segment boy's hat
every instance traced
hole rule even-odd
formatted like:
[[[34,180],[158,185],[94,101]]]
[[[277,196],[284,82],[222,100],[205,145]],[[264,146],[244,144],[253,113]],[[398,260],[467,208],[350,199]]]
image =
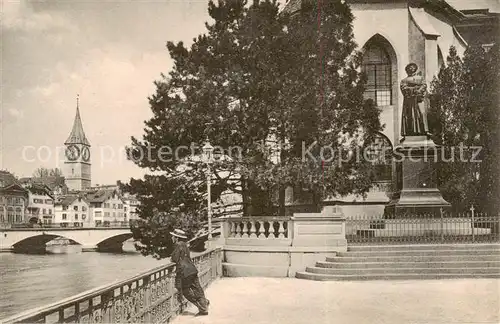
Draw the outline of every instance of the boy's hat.
[[[183,231],[179,229],[176,229],[172,232],[170,232],[171,235],[179,238],[186,239],[187,239],[186,233]]]

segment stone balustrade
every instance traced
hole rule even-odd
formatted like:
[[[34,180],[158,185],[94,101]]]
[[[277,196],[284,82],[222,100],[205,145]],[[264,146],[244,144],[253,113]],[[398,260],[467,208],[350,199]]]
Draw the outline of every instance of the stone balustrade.
[[[0,323],[123,323],[169,323],[183,308],[188,302],[179,299],[179,295],[175,291],[175,266],[172,262],[165,265],[122,281],[94,289],[49,305],[37,308],[3,319]],[[219,247],[192,258],[198,269],[201,285],[205,288],[213,281],[222,276],[222,251]]]
[[[268,217],[263,216],[259,217],[243,217],[225,219],[228,225],[227,238],[256,238],[264,240],[267,239],[282,239],[289,238],[289,231],[288,233],[290,217]]]
[[[223,268],[226,276],[253,276],[276,277],[293,277],[296,271],[302,271],[305,267],[325,258],[347,250],[347,242],[345,236],[345,219],[340,210],[329,210],[322,213],[296,213],[292,216],[258,216],[225,218],[223,225],[219,245],[223,246],[225,258]]]

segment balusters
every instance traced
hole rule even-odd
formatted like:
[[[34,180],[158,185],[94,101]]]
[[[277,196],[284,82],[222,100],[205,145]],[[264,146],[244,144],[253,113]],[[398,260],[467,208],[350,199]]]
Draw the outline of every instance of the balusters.
[[[284,236],[285,231],[283,223],[285,222],[282,221],[277,222],[279,223],[279,227],[278,232],[279,233],[278,238],[285,238],[285,234]]]
[[[255,223],[257,222],[252,220],[251,222],[250,235],[249,237],[252,238],[257,238],[256,232],[256,228]]]
[[[241,236],[241,231],[240,222],[238,221],[234,221],[234,237],[236,238],[240,238]]]
[[[229,235],[227,235],[231,238],[236,236],[236,230],[235,223],[231,221],[229,221]]]
[[[243,238],[247,238],[249,237],[248,232],[248,226],[247,221],[244,221],[243,224],[243,228],[241,237]]]
[[[258,238],[261,239],[266,239],[265,230],[265,226],[264,228],[265,222],[266,221],[258,221],[260,225],[259,228],[259,234]]]

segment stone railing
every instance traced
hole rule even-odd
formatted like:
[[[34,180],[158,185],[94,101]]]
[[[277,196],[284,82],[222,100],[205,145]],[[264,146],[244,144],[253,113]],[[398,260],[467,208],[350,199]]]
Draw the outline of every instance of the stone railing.
[[[179,302],[179,296],[175,291],[175,265],[171,263],[116,283],[94,289],[49,305],[27,311],[0,321],[2,323],[119,323],[123,322],[132,323],[168,323],[177,315],[186,304],[185,300]],[[222,275],[222,251],[219,247],[192,258],[198,269],[201,284],[204,288]]]
[[[347,248],[347,242],[345,236],[345,218],[339,210],[336,209],[320,213],[296,213],[292,216],[258,216],[225,218],[218,244],[224,248],[224,260],[223,265],[225,276],[254,276],[277,277],[293,277],[295,272],[308,266],[319,260],[324,261],[325,257],[332,257],[338,252],[344,252]]]
[[[259,217],[256,216],[252,217],[235,217],[227,219],[227,238],[256,238],[264,240],[267,239],[281,239],[290,238],[289,229],[290,229],[289,222],[292,217],[265,217],[267,216]]]

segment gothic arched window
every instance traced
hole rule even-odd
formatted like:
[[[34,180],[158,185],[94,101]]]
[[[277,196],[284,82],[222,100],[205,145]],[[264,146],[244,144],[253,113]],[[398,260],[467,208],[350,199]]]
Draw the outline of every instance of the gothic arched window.
[[[362,70],[366,74],[367,80],[364,96],[365,99],[372,99],[377,106],[387,106],[392,104],[392,66],[390,57],[382,45],[373,39],[366,45],[363,57]]]
[[[374,177],[376,182],[388,181],[392,181],[392,153],[393,149],[391,144],[388,138],[382,134],[378,133],[368,138],[365,142],[365,158],[374,165],[374,169],[373,167]]]

